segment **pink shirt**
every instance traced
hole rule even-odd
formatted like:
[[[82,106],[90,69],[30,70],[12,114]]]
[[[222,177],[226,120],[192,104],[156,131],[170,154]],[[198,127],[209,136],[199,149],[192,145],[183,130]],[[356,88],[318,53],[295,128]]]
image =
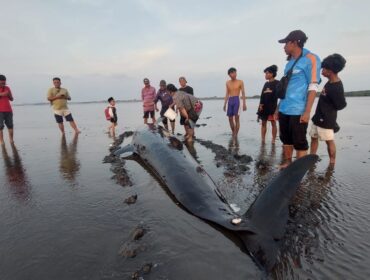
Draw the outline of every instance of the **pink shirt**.
[[[12,112],[12,109],[10,103],[10,97],[8,96],[0,96],[0,112]],[[3,86],[5,87],[0,87],[0,93],[4,93],[9,92],[11,97],[11,91],[9,87],[7,86]]]
[[[154,87],[150,86],[148,87],[144,87],[141,92],[142,102],[143,100],[143,106],[144,112],[150,111],[154,111],[155,108],[154,103],[155,105],[154,100],[156,96],[156,91]]]

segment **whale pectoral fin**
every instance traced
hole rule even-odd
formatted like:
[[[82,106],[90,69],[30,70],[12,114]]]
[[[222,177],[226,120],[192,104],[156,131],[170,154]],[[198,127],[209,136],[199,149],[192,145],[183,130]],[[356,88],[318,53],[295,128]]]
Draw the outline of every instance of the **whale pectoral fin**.
[[[128,157],[132,156],[134,152],[134,148],[131,144],[127,145],[119,149],[114,152],[114,155],[124,157]]]

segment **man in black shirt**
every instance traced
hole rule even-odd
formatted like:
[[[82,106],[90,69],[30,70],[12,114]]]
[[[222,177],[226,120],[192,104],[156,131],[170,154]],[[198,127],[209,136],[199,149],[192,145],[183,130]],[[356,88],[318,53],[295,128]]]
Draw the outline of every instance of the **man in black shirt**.
[[[179,80],[180,88],[177,90],[185,92],[191,95],[195,95],[194,94],[193,88],[187,85],[187,81],[185,77],[183,76],[179,78]],[[185,137],[189,136],[188,135],[188,130],[187,132],[188,127],[185,123],[185,119],[181,114],[180,119],[180,125],[183,125],[185,130]]]
[[[312,118],[313,123],[310,131],[311,141],[310,154],[316,154],[318,147],[318,140],[326,141],[331,166],[334,166],[336,157],[336,148],[334,140],[334,130],[337,125],[336,123],[337,115],[337,111],[346,107],[346,101],[344,95],[344,91],[342,82],[337,74],[344,68],[346,61],[340,54],[334,54],[325,58],[322,63],[322,75],[329,79],[325,85],[320,95],[314,116]]]

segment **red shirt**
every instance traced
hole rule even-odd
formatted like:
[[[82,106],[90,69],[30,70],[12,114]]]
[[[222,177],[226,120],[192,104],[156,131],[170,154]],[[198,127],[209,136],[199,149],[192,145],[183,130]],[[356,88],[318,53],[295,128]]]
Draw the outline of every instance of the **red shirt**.
[[[12,112],[12,108],[10,104],[10,101],[9,96],[0,96],[0,112]],[[9,87],[7,86],[3,86],[5,87],[0,87],[0,93],[2,93],[9,92],[11,95],[11,91]]]

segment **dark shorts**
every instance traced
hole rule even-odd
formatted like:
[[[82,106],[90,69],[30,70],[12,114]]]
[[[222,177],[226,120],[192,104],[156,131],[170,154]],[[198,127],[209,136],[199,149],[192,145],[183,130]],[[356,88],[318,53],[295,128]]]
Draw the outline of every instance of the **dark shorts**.
[[[308,124],[306,123],[300,123],[300,115],[286,115],[279,112],[279,121],[280,135],[280,139],[284,145],[293,145],[295,150],[308,150],[308,144],[306,136]]]
[[[185,118],[182,116],[180,116],[180,125],[185,125]]]
[[[56,122],[59,123],[63,123],[63,116],[55,114],[54,114]],[[70,122],[74,120],[73,119],[72,114],[69,114],[65,116],[66,121]]]
[[[229,97],[228,101],[227,116],[230,117],[239,115],[240,100],[239,96],[233,96]]]
[[[3,130],[4,128],[4,123],[8,129],[13,129],[13,113],[11,112],[0,112],[0,130]]]
[[[144,114],[143,118],[145,119],[149,118],[149,114],[150,116],[153,120],[154,116],[154,111],[145,111]]]
[[[117,124],[118,120],[117,118],[111,118],[110,121],[112,123]]]
[[[160,112],[160,116],[164,119],[162,120],[163,124],[167,125],[168,121],[168,118],[164,116],[164,114],[168,109],[170,107],[162,107],[161,111]],[[169,121],[174,123],[175,121],[176,120],[171,120]]]

